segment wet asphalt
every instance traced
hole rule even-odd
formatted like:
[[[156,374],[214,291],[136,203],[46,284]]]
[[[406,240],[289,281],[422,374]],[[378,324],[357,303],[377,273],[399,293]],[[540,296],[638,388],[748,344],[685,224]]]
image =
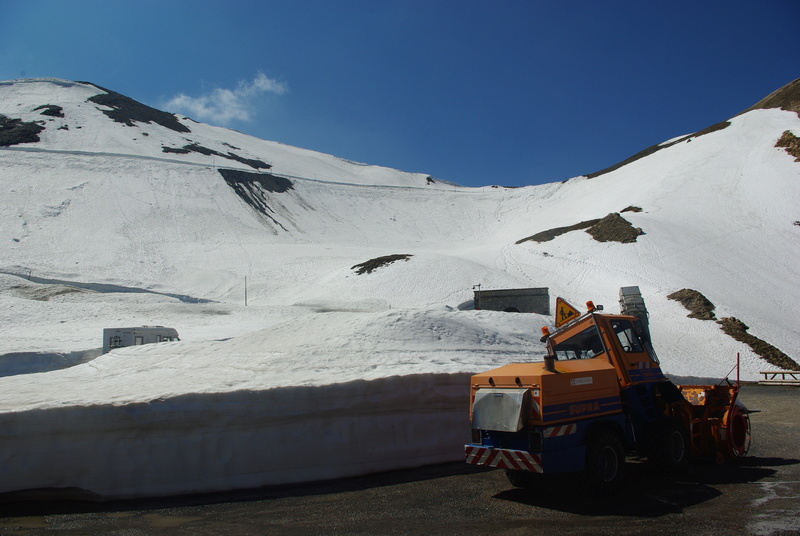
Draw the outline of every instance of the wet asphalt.
[[[574,481],[568,478],[551,479],[534,492],[513,488],[502,471],[454,463],[327,482],[192,496],[102,503],[65,497],[0,497],[0,534],[27,535],[274,535],[466,534],[520,535],[625,534],[715,536],[730,534],[777,535],[800,534],[800,387],[744,385],[740,397],[750,411],[754,439],[748,457],[723,465],[704,462],[693,463],[688,473],[677,478],[656,474],[645,464],[633,459],[627,462],[625,488],[619,495],[589,499],[581,496]]]

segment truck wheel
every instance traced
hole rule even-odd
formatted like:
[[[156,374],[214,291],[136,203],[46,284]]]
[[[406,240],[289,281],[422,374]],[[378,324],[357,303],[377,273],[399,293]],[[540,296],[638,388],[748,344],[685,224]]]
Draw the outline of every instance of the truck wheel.
[[[748,453],[751,441],[751,426],[749,416],[749,412],[742,402],[737,399],[734,409],[728,417],[728,437],[730,453],[733,457],[743,457]]]
[[[586,463],[583,475],[583,490],[586,495],[593,496],[614,493],[620,490],[623,483],[624,465],[624,455],[622,443],[618,435],[608,430],[602,430],[589,437],[587,445]]]
[[[519,470],[510,470],[506,470],[506,475],[509,481],[514,487],[528,489],[533,489],[535,486],[536,475],[532,472]]]
[[[677,420],[666,420],[657,422],[657,427],[654,433],[654,443],[650,459],[657,469],[666,474],[680,474],[686,471],[689,463],[691,448],[686,430]]]

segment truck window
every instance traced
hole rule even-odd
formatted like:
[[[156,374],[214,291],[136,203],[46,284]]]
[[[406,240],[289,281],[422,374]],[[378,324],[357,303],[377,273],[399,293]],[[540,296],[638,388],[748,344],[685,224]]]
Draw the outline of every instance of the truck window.
[[[632,324],[627,320],[616,320],[611,323],[613,329],[617,336],[621,346],[625,352],[636,353],[642,353],[644,350],[639,337],[635,332]]]
[[[587,359],[596,357],[604,352],[604,348],[601,341],[599,333],[596,326],[592,325],[581,332],[571,337],[564,341],[553,346],[553,350],[558,360],[579,359]]]

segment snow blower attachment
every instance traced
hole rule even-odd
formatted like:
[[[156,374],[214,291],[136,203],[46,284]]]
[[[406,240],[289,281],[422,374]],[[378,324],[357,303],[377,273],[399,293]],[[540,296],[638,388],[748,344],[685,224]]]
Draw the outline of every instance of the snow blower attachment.
[[[737,401],[739,385],[675,385],[664,376],[650,340],[647,311],[637,287],[623,287],[620,292],[621,315],[602,314],[602,307],[587,301],[588,312],[582,315],[559,297],[556,307],[556,332],[543,328],[543,341],[548,351],[544,363],[511,364],[471,377],[471,400],[472,442],[465,445],[466,463],[504,468],[513,486],[534,487],[537,474],[582,472],[586,494],[601,494],[615,491],[621,486],[625,454],[640,455],[667,473],[683,471],[691,458],[706,458],[721,462],[746,455],[750,444],[750,424],[746,409]]]
[[[689,403],[689,415],[685,416],[691,424],[692,451],[698,456],[715,459],[719,464],[728,459],[745,456],[749,450],[751,437],[749,416],[746,409],[737,401],[738,385],[716,386],[680,386],[682,395]]]

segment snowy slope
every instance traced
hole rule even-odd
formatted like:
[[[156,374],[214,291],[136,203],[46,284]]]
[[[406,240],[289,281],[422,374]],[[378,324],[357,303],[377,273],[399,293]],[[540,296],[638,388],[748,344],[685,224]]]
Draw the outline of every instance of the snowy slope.
[[[723,378],[741,352],[745,379],[772,367],[710,322],[686,318],[688,311],[665,296],[682,288],[695,288],[717,305],[717,317],[735,316],[750,326],[750,331],[797,359],[800,292],[795,282],[800,253],[800,163],[774,144],[786,129],[800,135],[798,114],[777,109],[756,109],[731,119],[728,128],[679,142],[604,175],[527,188],[464,188],[412,173],[355,163],[175,117],[172,121],[119,123],[106,116],[115,109],[86,100],[107,92],[90,84],[43,79],[0,82],[0,114],[26,122],[44,121],[39,141],[0,148],[0,271],[24,276],[0,275],[0,375],[0,422],[3,468],[0,491],[32,487],[79,487],[106,495],[146,495],[238,487],[339,476],[460,458],[466,432],[467,374],[510,362],[540,358],[543,349],[535,333],[552,318],[469,310],[473,284],[485,289],[542,286],[578,305],[589,298],[615,311],[618,287],[638,284],[647,300],[655,344],[667,374]],[[645,233],[634,243],[598,242],[581,230],[542,243],[517,241],[536,233],[621,211],[631,205],[643,210],[622,215]],[[183,342],[119,350],[94,359],[103,327],[162,323],[179,329]],[[61,292],[55,280],[134,287],[151,293]],[[353,265],[397,252],[411,257],[358,276]],[[62,438],[59,471],[47,470],[36,461],[53,455],[51,435]],[[225,169],[247,171],[250,182],[225,181]],[[78,454],[91,443],[103,454],[88,462]],[[59,106],[64,117],[41,115],[43,105]],[[48,355],[66,368],[46,372]],[[217,152],[163,152],[190,146]],[[278,440],[314,437],[314,442]]]
[[[149,114],[140,108],[141,104],[119,95],[118,103],[124,117],[127,111],[134,120],[125,122],[111,120],[104,112],[113,111],[114,105],[99,104],[86,100],[98,95],[106,95],[109,91],[92,84],[54,79],[24,79],[0,82],[0,113],[26,121],[45,120],[47,127],[41,136],[41,141],[26,148],[94,154],[130,155],[139,158],[166,159],[205,166],[218,165],[252,170],[252,166],[230,157],[231,153],[241,159],[259,160],[273,166],[272,170],[281,174],[306,176],[331,181],[344,181],[348,183],[443,187],[447,185],[428,185],[427,175],[356,163],[333,156],[251,137],[235,131],[198,123],[183,116],[171,116],[175,122],[167,127],[155,121],[141,122],[134,117]],[[194,151],[184,154],[164,151],[164,147],[177,149],[194,143],[220,154],[210,155]],[[34,109],[44,105],[61,106],[63,117],[42,116],[42,109]]]

